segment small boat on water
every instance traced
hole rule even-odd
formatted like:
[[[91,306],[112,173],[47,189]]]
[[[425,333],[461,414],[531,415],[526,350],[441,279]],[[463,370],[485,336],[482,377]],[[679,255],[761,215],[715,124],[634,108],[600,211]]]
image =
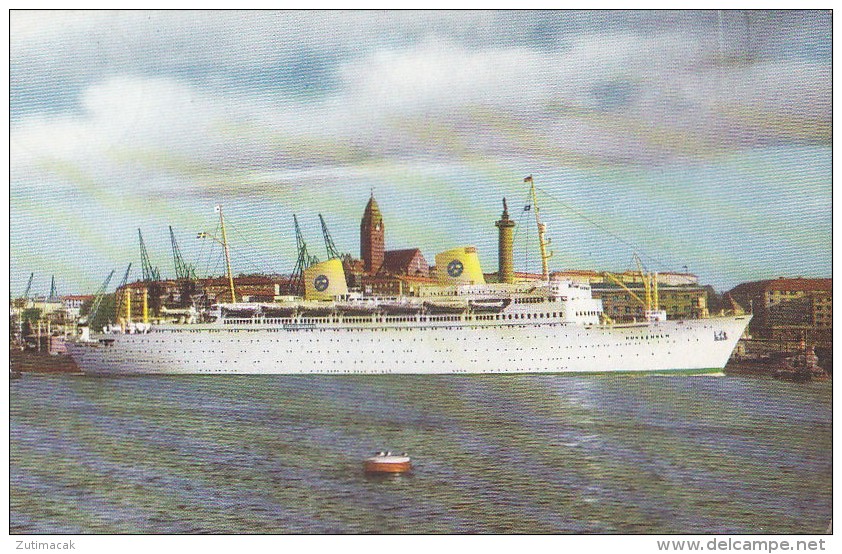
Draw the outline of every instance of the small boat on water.
[[[774,372],[774,377],[778,379],[796,382],[806,382],[814,380],[827,380],[829,377],[827,373],[818,363],[818,359],[812,346],[803,346],[803,351],[785,359],[783,365]]]
[[[410,457],[405,453],[398,455],[381,451],[364,461],[364,470],[366,474],[393,474],[404,473],[410,471],[412,467]]]

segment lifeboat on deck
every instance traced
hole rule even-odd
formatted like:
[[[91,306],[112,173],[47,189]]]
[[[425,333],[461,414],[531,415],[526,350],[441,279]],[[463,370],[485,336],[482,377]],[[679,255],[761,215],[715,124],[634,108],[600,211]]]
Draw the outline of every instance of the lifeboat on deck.
[[[368,301],[350,301],[348,302],[341,302],[336,304],[336,311],[342,315],[347,316],[370,316],[378,312],[379,308],[376,303]]]
[[[425,301],[423,304],[425,311],[430,314],[460,314],[465,312],[469,307],[466,301],[452,301],[451,302],[445,301],[436,302],[430,301]]]
[[[377,452],[375,455],[365,460],[363,466],[366,474],[395,474],[404,473],[410,471],[412,467],[410,458],[404,452],[400,455],[396,455],[389,452]]]
[[[422,304],[409,301],[388,301],[386,302],[382,302],[380,306],[385,313],[391,315],[412,315],[420,313],[422,309]]]
[[[294,317],[297,308],[293,305],[286,306],[280,305],[261,305],[261,311],[264,317],[269,318],[289,318]]]
[[[298,310],[297,312],[299,316],[307,318],[318,317],[326,317],[331,315],[334,313],[334,309],[333,305],[320,305],[317,303],[303,303],[298,306]]]
[[[473,312],[484,312],[499,313],[511,304],[511,299],[507,298],[490,298],[488,299],[481,299],[469,300],[468,304]]]

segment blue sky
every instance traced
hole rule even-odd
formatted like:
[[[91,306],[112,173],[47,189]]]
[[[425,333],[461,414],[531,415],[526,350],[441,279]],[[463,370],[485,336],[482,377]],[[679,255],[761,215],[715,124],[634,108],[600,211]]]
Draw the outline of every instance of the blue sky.
[[[184,253],[201,273],[221,273],[220,253],[194,236],[217,227],[213,206],[221,202],[230,222],[235,272],[290,272],[296,258],[291,214],[297,213],[312,252],[325,257],[317,213],[323,213],[339,249],[359,255],[359,218],[372,189],[385,216],[387,248],[420,247],[431,262],[436,252],[460,245],[476,244],[485,270],[496,270],[496,221],[505,195],[517,221],[516,254],[520,269],[539,270],[534,223],[522,210],[527,194],[522,177],[533,174],[554,250],[552,269],[628,270],[637,251],[651,270],[689,270],[722,291],[744,281],[785,275],[831,276],[831,15],[825,12],[59,12],[12,12],[10,18],[10,284],[13,295],[22,292],[30,272],[36,272],[35,292],[46,292],[53,274],[62,293],[93,291],[112,268],[121,276],[129,261],[140,276],[137,228],[142,228],[153,261],[165,276],[174,274],[167,227],[172,224]]]

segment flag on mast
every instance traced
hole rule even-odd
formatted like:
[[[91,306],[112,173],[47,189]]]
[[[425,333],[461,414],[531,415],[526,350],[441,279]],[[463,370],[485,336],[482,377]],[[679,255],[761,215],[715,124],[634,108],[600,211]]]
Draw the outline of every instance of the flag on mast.
[[[525,178],[524,177],[524,182],[532,182],[533,180],[532,175],[530,175]]]

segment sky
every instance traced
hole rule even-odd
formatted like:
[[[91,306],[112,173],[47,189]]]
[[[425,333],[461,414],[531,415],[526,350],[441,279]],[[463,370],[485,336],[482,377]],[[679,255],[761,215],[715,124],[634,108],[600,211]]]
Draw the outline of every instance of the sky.
[[[831,106],[832,20],[829,12],[650,11],[270,12],[31,12],[10,12],[10,293],[19,296],[34,272],[33,294],[46,294],[53,274],[61,294],[94,292],[113,268],[112,289],[132,262],[130,281],[140,278],[139,228],[161,276],[175,276],[168,226],[172,227],[182,253],[201,276],[225,272],[220,248],[212,241],[197,239],[197,232],[218,233],[217,204],[224,206],[234,273],[290,273],[297,257],[292,215],[296,213],[311,254],[326,258],[318,216],[321,212],[339,250],[359,256],[359,220],[371,193],[383,212],[387,249],[419,247],[431,264],[437,251],[475,244],[486,272],[497,270],[497,221],[506,196],[515,228],[516,269],[540,272],[535,221],[524,178],[532,174],[552,250],[551,269],[631,270],[636,252],[650,271],[689,271],[721,291],[743,282],[780,276],[831,277]]]

